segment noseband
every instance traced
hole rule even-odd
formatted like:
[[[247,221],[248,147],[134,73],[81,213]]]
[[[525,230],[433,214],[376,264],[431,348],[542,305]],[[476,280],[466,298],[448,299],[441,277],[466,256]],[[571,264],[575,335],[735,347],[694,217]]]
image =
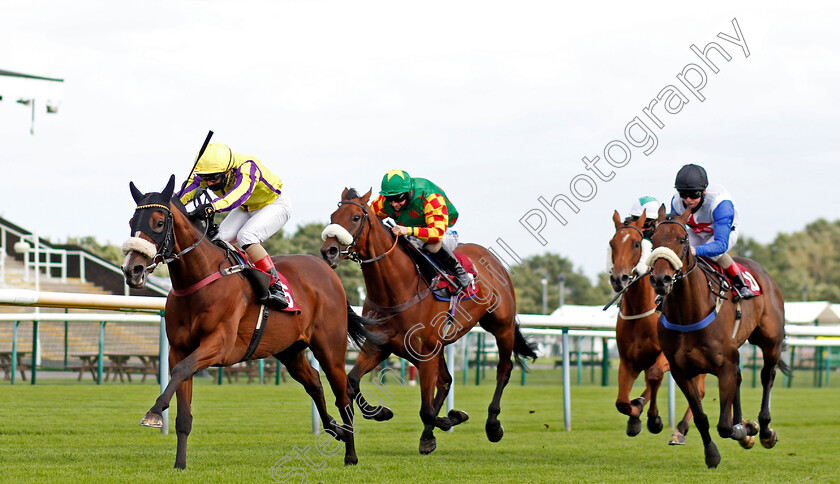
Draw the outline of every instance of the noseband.
[[[362,209],[363,217],[361,223],[353,236],[350,244],[346,245],[344,249],[339,251],[339,256],[345,256],[352,261],[362,264],[371,263],[382,259],[388,255],[397,245],[398,237],[395,237],[394,243],[390,249],[378,256],[368,259],[361,259],[357,250],[355,250],[359,239],[366,224],[369,224],[372,229],[373,225],[368,214],[367,207],[357,202],[350,200],[343,200],[337,203],[338,208],[347,204],[357,206]],[[343,245],[336,236],[339,246]]]

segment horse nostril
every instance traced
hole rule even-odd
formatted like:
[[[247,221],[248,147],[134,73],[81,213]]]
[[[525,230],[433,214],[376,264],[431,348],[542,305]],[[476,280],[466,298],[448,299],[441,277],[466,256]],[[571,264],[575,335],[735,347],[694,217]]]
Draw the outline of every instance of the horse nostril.
[[[667,275],[663,277],[662,282],[663,284],[668,285],[672,284],[673,280],[673,278],[669,275]]]
[[[628,282],[630,278],[628,274],[624,274],[623,276],[622,274],[621,281],[622,283],[626,283]]]
[[[141,275],[144,271],[145,268],[141,265],[135,265],[132,269],[132,275],[137,276]]]

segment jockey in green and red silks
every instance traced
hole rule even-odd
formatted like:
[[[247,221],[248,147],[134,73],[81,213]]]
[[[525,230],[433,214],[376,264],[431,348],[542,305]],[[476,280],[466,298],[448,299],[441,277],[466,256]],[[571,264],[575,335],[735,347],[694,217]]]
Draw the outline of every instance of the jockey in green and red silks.
[[[178,195],[184,205],[194,198],[199,188],[208,188],[218,197],[211,202],[199,206],[201,213],[230,212],[220,225],[216,239],[239,244],[246,252],[256,267],[271,276],[269,300],[281,309],[287,307],[288,303],[279,281],[275,266],[262,243],[280,230],[291,217],[292,206],[288,196],[281,191],[282,180],[270,171],[257,158],[232,152],[225,144],[210,143],[197,162],[184,190]]]
[[[380,219],[391,217],[397,224],[392,230],[393,234],[415,237],[425,243],[423,247],[441,265],[455,275],[457,282],[456,293],[465,288],[471,283],[471,279],[452,252],[458,244],[458,233],[450,229],[458,219],[458,212],[443,190],[435,184],[425,178],[413,178],[404,170],[394,169],[384,175],[381,185],[380,196],[370,204],[374,212]]]

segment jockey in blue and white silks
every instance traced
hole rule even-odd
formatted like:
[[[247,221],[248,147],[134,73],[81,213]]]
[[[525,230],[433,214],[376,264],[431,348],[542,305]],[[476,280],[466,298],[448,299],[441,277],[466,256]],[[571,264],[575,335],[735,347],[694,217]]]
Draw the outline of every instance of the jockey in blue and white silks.
[[[686,210],[692,210],[688,223],[689,229],[688,233],[692,253],[698,256],[703,256],[715,261],[722,267],[733,282],[741,298],[746,299],[754,296],[743,279],[738,266],[726,252],[737,243],[739,218],[737,210],[728,191],[717,185],[709,186],[705,169],[698,165],[689,164],[682,167],[678,173],[675,182],[676,193],[671,200],[671,212],[679,216]]]

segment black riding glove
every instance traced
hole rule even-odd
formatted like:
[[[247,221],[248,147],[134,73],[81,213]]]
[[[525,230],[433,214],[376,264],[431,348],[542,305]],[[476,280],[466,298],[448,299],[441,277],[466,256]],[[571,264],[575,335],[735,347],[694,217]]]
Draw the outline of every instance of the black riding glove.
[[[201,217],[205,219],[211,219],[215,213],[215,209],[212,203],[203,203],[196,208],[192,213],[192,215],[196,215]]]

